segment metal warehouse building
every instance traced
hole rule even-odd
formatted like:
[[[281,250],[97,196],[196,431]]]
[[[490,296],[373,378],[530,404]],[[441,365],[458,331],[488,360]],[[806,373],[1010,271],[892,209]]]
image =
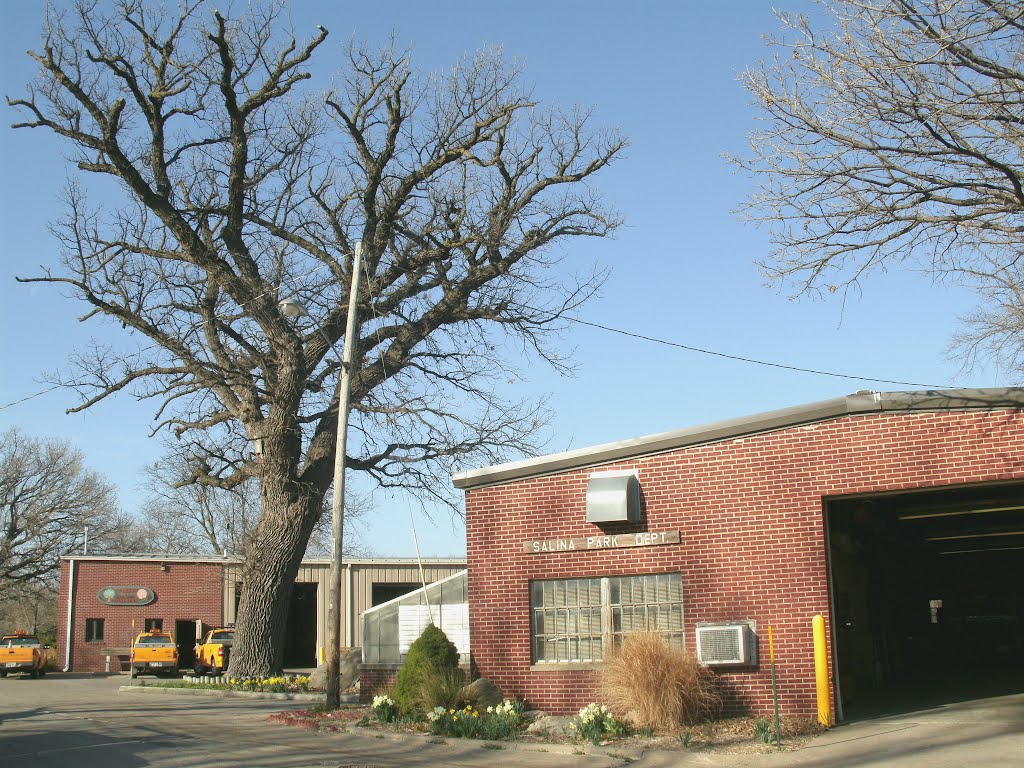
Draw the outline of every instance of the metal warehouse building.
[[[113,555],[97,554],[62,556],[58,636],[58,665],[69,671],[118,671],[126,660],[134,631],[152,628],[173,632],[178,643],[180,667],[191,668],[198,629],[234,623],[241,587],[242,563],[233,558],[150,554]],[[421,587],[421,573],[417,559],[358,559],[343,560],[342,585],[342,636],[347,647],[361,646],[360,613]],[[300,668],[316,666],[326,642],[330,560],[303,560],[292,592],[284,654],[285,667]],[[465,569],[465,560],[423,558],[423,580],[430,584]]]
[[[773,705],[766,628],[773,627],[782,713],[813,716],[817,711],[811,617],[824,615],[831,704],[842,720],[894,701],[922,705],[937,699],[1024,690],[1024,392],[1021,388],[879,393],[870,392],[698,427],[459,473],[453,483],[466,492],[469,623],[474,670],[498,683],[504,692],[551,712],[569,712],[598,698],[596,668],[625,632],[652,628],[700,656],[719,679],[729,710],[768,713]]]

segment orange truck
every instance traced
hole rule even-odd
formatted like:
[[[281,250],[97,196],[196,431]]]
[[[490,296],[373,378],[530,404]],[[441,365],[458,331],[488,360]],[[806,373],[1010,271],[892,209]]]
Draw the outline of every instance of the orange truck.
[[[18,630],[14,634],[4,635],[0,640],[0,678],[5,678],[10,672],[21,672],[28,673],[31,678],[35,679],[45,675],[49,647],[42,645],[38,637],[23,630]]]
[[[156,631],[139,633],[132,646],[130,657],[130,677],[134,678],[146,672],[151,672],[159,676],[176,676],[178,667],[178,649],[173,636],[169,633]]]
[[[196,645],[196,655],[194,669],[196,675],[210,674],[219,675],[226,671],[230,660],[230,656],[234,638],[234,630],[232,626],[212,629],[208,631],[203,640]]]

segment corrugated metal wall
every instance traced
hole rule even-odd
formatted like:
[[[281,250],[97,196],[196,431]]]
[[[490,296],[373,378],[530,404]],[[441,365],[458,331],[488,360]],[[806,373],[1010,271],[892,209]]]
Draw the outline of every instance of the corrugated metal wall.
[[[374,584],[420,584],[421,579],[418,563],[413,559],[354,559],[343,562],[342,585],[342,636],[348,646],[360,647],[362,640],[360,614],[372,606],[372,592]],[[296,581],[300,583],[317,583],[317,632],[316,645],[318,652],[326,645],[326,631],[329,594],[330,561],[306,561],[301,565]],[[239,562],[225,565],[223,598],[226,623],[233,623],[236,617],[235,604],[235,588],[241,584],[242,566]],[[465,569],[465,560],[447,559],[423,559],[423,579],[429,584]]]

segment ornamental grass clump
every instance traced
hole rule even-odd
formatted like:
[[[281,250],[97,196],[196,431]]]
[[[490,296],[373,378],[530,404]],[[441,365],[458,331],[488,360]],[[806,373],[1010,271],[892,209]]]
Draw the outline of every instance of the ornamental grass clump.
[[[601,676],[601,694],[612,710],[621,714],[634,726],[674,730],[681,726],[694,724],[715,715],[721,707],[721,699],[712,676],[697,660],[694,655],[669,645],[663,637],[653,632],[638,632],[626,636],[622,644],[603,666]]]
[[[468,701],[463,693],[466,681],[464,672],[459,667],[439,667],[436,663],[425,664],[420,672],[417,702],[419,712],[429,712],[436,707],[460,709],[465,705],[473,702]]]

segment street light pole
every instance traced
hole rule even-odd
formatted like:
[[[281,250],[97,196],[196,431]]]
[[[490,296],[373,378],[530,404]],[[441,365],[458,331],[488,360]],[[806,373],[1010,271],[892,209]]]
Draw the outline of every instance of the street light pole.
[[[330,575],[328,631],[327,640],[327,668],[326,709],[335,711],[340,705],[340,646],[342,641],[341,624],[343,515],[347,437],[350,403],[350,373],[357,346],[357,308],[359,279],[361,266],[362,244],[357,241],[354,253],[345,339],[339,382],[339,399],[333,486],[332,521],[332,555]]]

